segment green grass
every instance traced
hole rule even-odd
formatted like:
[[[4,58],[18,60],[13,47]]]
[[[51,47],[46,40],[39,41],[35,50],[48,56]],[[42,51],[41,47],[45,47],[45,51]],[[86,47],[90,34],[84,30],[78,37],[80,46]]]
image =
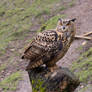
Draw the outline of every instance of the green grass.
[[[92,48],[89,49],[89,50],[82,54],[78,60],[74,63],[73,62],[72,71],[75,71],[75,73],[78,77],[79,75],[80,81],[88,82],[86,81],[91,80],[92,80],[92,76],[91,78],[92,74]]]
[[[63,6],[59,8],[59,12],[60,11],[67,9],[65,6]]]
[[[0,72],[6,68],[6,64],[2,64],[0,67]]]
[[[67,16],[65,15],[56,15],[58,16],[54,16],[48,20],[45,24],[42,25],[38,31],[39,32],[41,32],[45,30],[51,29],[55,29],[57,25],[58,19],[61,18],[65,18]]]
[[[62,1],[60,0],[35,0],[31,2],[31,0],[4,0],[6,1],[1,1],[0,6],[0,54],[5,51],[2,50],[5,50],[6,47],[10,41],[14,40],[18,39],[16,40],[24,39],[30,31],[33,25],[38,24],[36,23],[42,24],[50,18],[49,16],[52,15],[54,15],[59,12],[67,8],[68,4],[65,6],[62,5]],[[44,18],[44,16],[48,16],[48,19]],[[57,21],[57,17],[56,20],[54,21]],[[50,28],[49,26],[48,28]],[[72,0],[71,1],[72,3]]]
[[[72,0],[69,4],[70,8],[71,7],[75,5],[75,0]]]
[[[3,92],[12,91],[16,90],[19,80],[23,79],[21,77],[21,76],[20,72],[16,72],[12,74],[6,78],[2,81],[0,83],[0,88],[4,89],[3,90]]]

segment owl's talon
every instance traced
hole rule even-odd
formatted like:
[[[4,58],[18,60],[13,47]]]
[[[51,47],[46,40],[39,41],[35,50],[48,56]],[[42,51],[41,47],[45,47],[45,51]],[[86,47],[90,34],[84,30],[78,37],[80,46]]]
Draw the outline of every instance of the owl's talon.
[[[55,66],[51,67],[49,67],[50,72],[54,72],[55,70],[59,68],[56,64]]]

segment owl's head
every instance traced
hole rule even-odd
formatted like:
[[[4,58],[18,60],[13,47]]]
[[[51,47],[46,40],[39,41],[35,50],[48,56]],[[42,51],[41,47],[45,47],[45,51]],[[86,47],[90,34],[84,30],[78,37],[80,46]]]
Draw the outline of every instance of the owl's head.
[[[64,32],[71,31],[75,31],[74,26],[75,26],[74,23],[76,19],[77,18],[69,19],[63,19],[59,18],[58,21],[56,29],[58,32]]]

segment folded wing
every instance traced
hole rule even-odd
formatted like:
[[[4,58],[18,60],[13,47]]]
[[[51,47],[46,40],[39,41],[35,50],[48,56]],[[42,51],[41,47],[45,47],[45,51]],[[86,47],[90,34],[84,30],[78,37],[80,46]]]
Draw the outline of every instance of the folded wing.
[[[57,55],[59,52],[60,51],[62,50],[63,45],[62,44],[62,40],[58,40],[58,36],[56,32],[52,30],[48,31],[45,31],[41,33],[40,33],[36,36],[28,47],[25,51],[23,56],[21,57],[24,59],[30,59],[30,65],[36,67],[47,62],[50,62],[51,59],[53,59],[53,57]]]

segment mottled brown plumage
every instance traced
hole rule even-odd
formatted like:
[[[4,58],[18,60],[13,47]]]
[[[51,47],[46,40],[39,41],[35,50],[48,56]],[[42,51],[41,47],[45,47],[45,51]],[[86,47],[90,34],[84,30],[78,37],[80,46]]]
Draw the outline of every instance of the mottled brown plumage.
[[[75,19],[69,20],[67,20],[59,19],[57,26],[55,30],[54,29],[50,30],[47,30],[43,32],[36,35],[33,39],[33,40],[25,51],[23,57],[22,55],[22,59],[29,59],[30,61],[29,66],[28,64],[27,69],[30,69],[35,68],[42,65],[42,64],[46,64],[48,66],[46,67],[53,68],[56,64],[56,62],[64,56],[71,44],[74,38],[75,34],[75,30],[74,23]]]

